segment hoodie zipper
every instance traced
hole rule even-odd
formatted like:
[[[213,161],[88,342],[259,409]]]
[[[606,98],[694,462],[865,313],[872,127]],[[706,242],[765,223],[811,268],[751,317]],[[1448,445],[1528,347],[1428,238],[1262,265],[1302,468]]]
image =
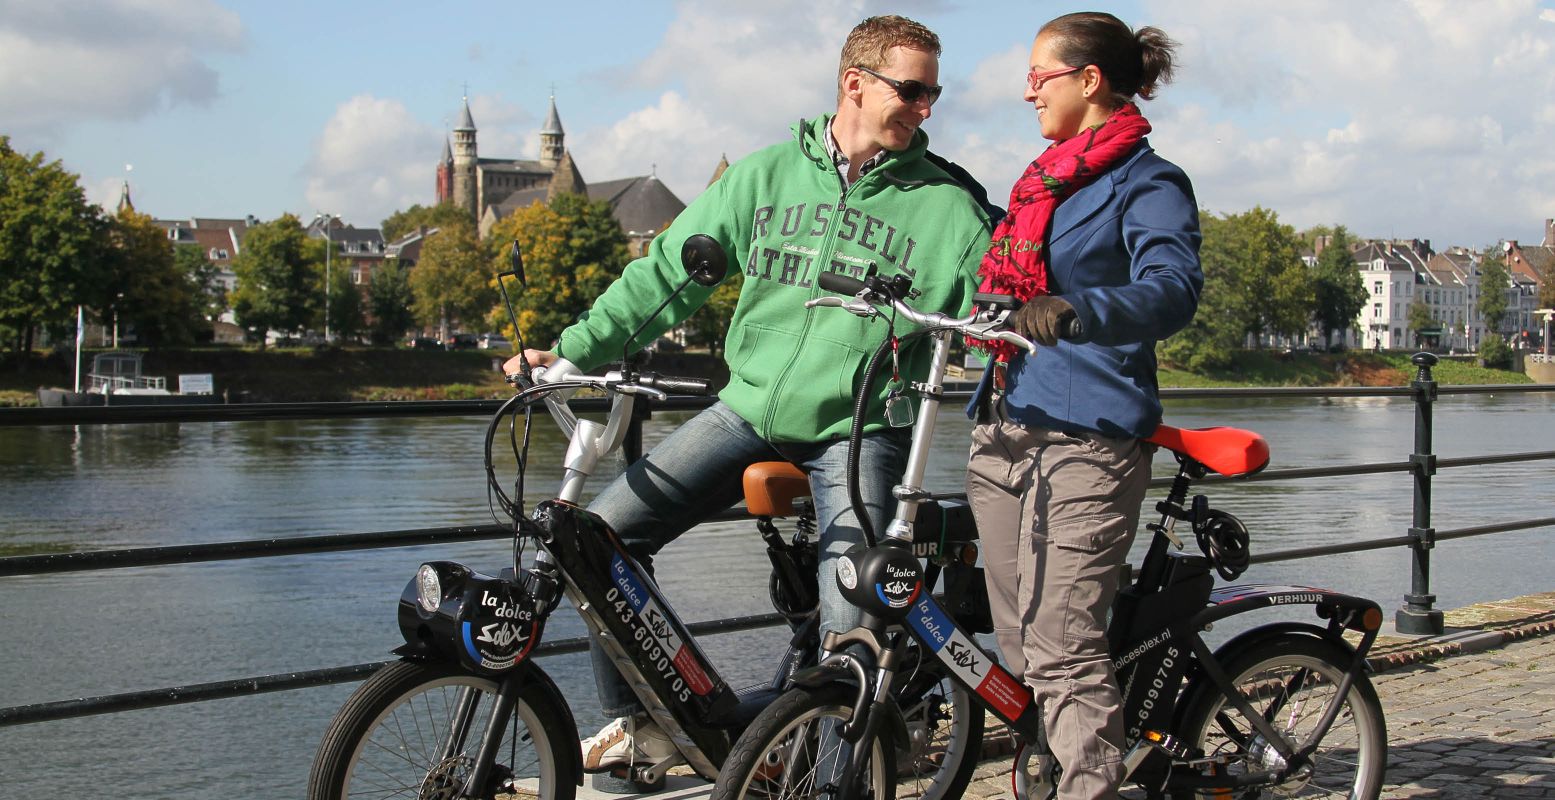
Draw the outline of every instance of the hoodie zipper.
[[[834,164],[822,163],[821,167],[829,172],[838,185],[838,201],[830,216],[826,235],[817,255],[817,269],[811,289],[811,299],[819,297],[822,291],[819,285],[819,277],[822,272],[829,270],[840,221],[847,208],[847,197],[869,176],[861,176],[850,186],[844,186],[843,181]],[[769,403],[760,433],[764,439],[770,440],[777,411],[777,402],[783,395],[783,388],[802,351],[814,318],[815,308],[806,308],[805,319],[799,335],[799,343],[780,372],[774,384],[771,396],[773,402]],[[880,170],[883,164],[870,171],[870,176]]]

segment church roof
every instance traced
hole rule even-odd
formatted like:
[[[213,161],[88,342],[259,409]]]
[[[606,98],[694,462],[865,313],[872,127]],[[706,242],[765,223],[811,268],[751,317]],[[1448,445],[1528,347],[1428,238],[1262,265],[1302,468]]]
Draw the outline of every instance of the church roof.
[[[589,199],[608,201],[615,217],[628,235],[662,231],[687,206],[653,175],[604,182],[588,185]]]
[[[550,100],[549,112],[543,127],[540,133],[562,135],[564,132],[559,118],[553,94]]]
[[[453,159],[451,148],[448,138],[445,136],[443,147],[442,155],[439,163],[451,163]]]
[[[557,195],[564,193],[587,194],[587,186],[571,155],[570,151],[564,150],[561,158],[551,179],[546,200],[547,204],[554,200]]]
[[[524,173],[550,174],[553,170],[544,166],[537,160],[515,159],[480,158],[476,160],[480,169],[485,172]]]
[[[469,107],[468,100],[466,97],[463,104],[462,112],[459,124],[455,129],[457,131],[475,131],[476,129]]]

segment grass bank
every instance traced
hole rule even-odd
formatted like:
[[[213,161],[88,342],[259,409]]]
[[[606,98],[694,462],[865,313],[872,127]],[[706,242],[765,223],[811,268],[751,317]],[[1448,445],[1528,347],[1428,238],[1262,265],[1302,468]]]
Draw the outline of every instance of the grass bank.
[[[201,348],[144,353],[143,374],[167,377],[169,386],[176,386],[179,373],[211,373],[217,393],[225,393],[231,402],[288,402],[470,399],[503,397],[507,390],[499,370],[505,352],[346,348],[295,349]],[[1407,353],[1350,353],[1338,354],[1242,352],[1230,369],[1199,374],[1164,367],[1159,375],[1162,387],[1405,385],[1415,373]],[[69,387],[73,382],[74,367],[70,354],[36,355],[22,366],[10,360],[0,361],[0,406],[36,406],[38,386]],[[1436,379],[1445,384],[1500,384],[1532,382],[1522,373],[1481,368],[1468,361],[1442,361],[1435,370]],[[651,367],[670,373],[712,377],[721,383],[726,377],[722,364],[702,353],[684,353],[658,357]],[[85,352],[82,361],[89,367],[93,351]]]

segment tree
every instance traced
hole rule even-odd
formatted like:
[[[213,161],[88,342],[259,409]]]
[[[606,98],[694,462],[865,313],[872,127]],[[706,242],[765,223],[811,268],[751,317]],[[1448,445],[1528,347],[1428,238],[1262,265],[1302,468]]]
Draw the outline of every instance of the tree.
[[[350,265],[337,263],[332,270],[326,270],[322,260],[313,262],[318,272],[317,277],[321,291],[327,276],[330,285],[328,296],[330,334],[342,340],[355,339],[365,328],[364,306],[361,293],[351,279]],[[315,319],[315,326],[322,330],[324,319]]]
[[[1429,306],[1424,300],[1417,296],[1410,306],[1407,313],[1407,326],[1415,332],[1415,343],[1417,347],[1422,346],[1422,331],[1439,328],[1439,324],[1434,317]]]
[[[560,194],[549,206],[537,203],[518,210],[498,222],[487,237],[493,272],[507,269],[510,247],[516,239],[523,255],[527,286],[513,301],[527,346],[548,347],[565,328],[577,319],[623,270],[629,259],[625,238],[607,203],[572,194]]]
[[[87,203],[77,176],[65,170],[58,160],[45,164],[42,152],[24,156],[11,148],[9,137],[0,136],[0,333],[18,356],[32,349],[34,329],[42,323],[62,333],[78,305],[98,306],[102,297],[103,254],[107,244],[107,222],[98,207]]]
[[[431,206],[414,205],[404,211],[396,211],[381,223],[381,232],[385,242],[392,242],[422,226],[437,228],[452,225],[472,223],[473,219],[469,212],[450,202],[445,202]]]
[[[429,238],[423,247],[420,260],[412,271],[409,278],[415,299],[414,310],[421,324],[438,326],[440,338],[447,339],[451,325],[462,323],[470,324],[479,322],[496,302],[488,253],[478,241],[473,223],[464,222],[442,227],[437,235]]]
[[[228,307],[228,302],[226,289],[219,279],[219,269],[206,255],[203,248],[196,246],[178,246],[173,248],[175,266],[178,272],[183,275],[197,288],[197,294],[201,307],[200,315],[209,322],[214,322]]]
[[[300,332],[315,316],[322,299],[316,271],[304,230],[297,217],[286,213],[278,219],[249,228],[244,239],[243,248],[233,265],[239,281],[232,297],[234,312],[239,323],[263,343],[267,331],[272,329],[290,333]]]
[[[1511,285],[1510,276],[1502,256],[1487,254],[1480,263],[1478,310],[1488,330],[1494,333],[1498,333],[1509,308],[1508,291]]]
[[[110,237],[112,246],[107,255],[110,274],[105,285],[108,292],[100,311],[104,319],[115,318],[120,327],[133,326],[139,341],[152,347],[189,344],[210,330],[205,316],[206,300],[197,277],[181,269],[166,233],[150,216],[126,210],[110,222]]]
[[[411,308],[414,297],[406,270],[398,265],[397,260],[389,260],[376,273],[369,289],[368,305],[372,320],[370,331],[372,342],[378,345],[392,344],[409,328],[416,322]]]
[[[1244,213],[1215,218],[1206,214],[1201,220],[1204,238],[1200,253],[1201,263],[1207,276],[1214,272],[1223,279],[1226,293],[1224,311],[1230,314],[1243,334],[1251,336],[1256,347],[1267,333],[1294,337],[1305,331],[1312,317],[1316,299],[1314,279],[1301,260],[1294,229],[1279,223],[1276,212],[1256,207]]]
[[[1343,331],[1353,327],[1370,299],[1360,272],[1351,254],[1351,241],[1345,226],[1337,225],[1331,230],[1319,228],[1330,239],[1324,249],[1318,254],[1314,278],[1314,291],[1315,307],[1313,319],[1325,336],[1325,345],[1332,348],[1334,331]]]

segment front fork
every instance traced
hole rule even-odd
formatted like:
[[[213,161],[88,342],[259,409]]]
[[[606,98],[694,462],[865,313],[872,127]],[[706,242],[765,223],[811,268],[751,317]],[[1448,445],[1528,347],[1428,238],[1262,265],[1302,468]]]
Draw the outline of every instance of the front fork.
[[[493,767],[500,755],[499,751],[521,687],[520,670],[515,670],[503,678],[494,702],[489,723],[475,758],[473,768],[460,793],[460,798],[481,798],[489,795],[484,791],[490,785]],[[440,760],[444,762],[462,749],[475,713],[479,691],[464,687],[458,696],[453,725],[446,740]]]

